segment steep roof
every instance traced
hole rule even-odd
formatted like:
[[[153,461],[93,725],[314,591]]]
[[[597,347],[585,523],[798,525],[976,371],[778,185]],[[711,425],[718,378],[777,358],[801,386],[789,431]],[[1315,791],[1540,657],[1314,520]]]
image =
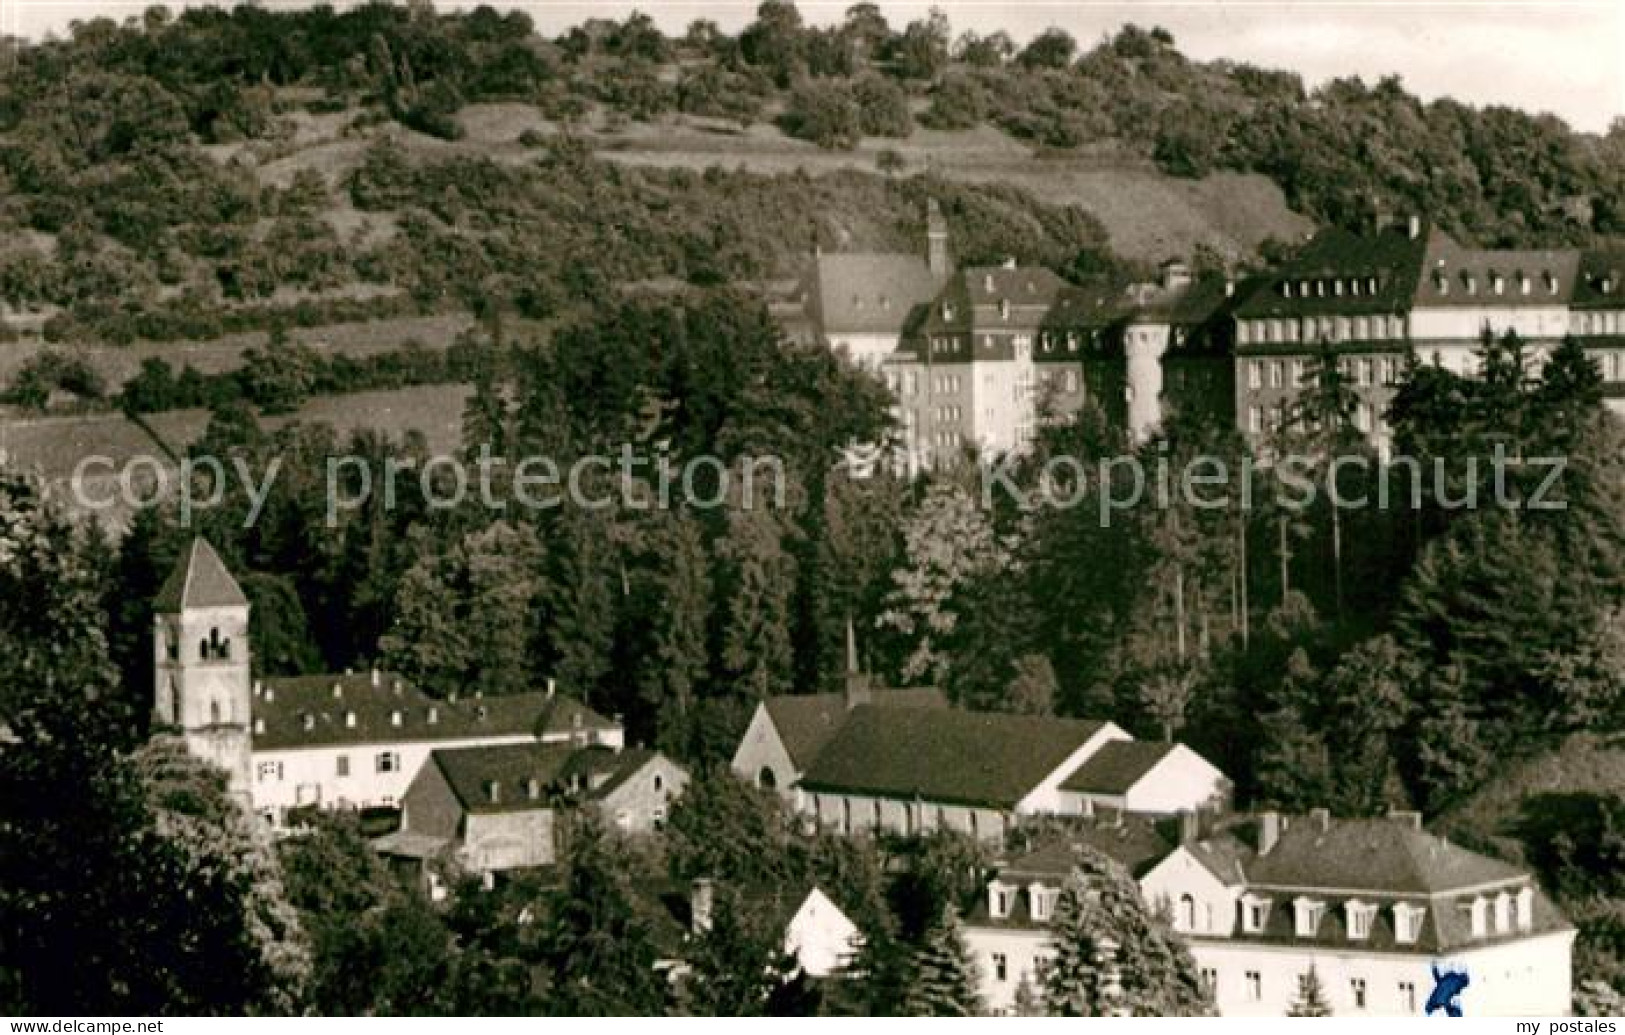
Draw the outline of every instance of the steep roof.
[[[1494,250],[1465,248],[1442,234],[1430,235],[1416,292],[1416,305],[1429,307],[1534,306],[1567,306],[1574,292],[1580,267],[1580,253],[1573,249],[1545,250]],[[1498,294],[1493,287],[1498,277],[1503,288]]]
[[[442,700],[432,698],[397,675],[361,673],[266,679],[256,690],[252,704],[255,727],[252,746],[259,751],[353,744],[382,744],[528,735],[585,736],[617,730],[618,726],[570,697],[537,693]]]
[[[782,695],[769,697],[764,704],[784,747],[796,769],[804,772],[848,715],[846,697],[840,693],[802,695]],[[902,689],[876,689],[871,696],[870,703],[880,707],[903,708],[947,708],[947,700],[936,688],[906,688]]]
[[[1083,762],[1061,785],[1064,790],[1088,793],[1116,795],[1126,793],[1179,746],[1172,743],[1121,740],[1107,743]]]
[[[618,751],[608,747],[559,743],[494,745],[434,750],[430,761],[437,766],[460,803],[468,812],[486,814],[552,808],[563,798],[597,799],[607,794],[658,756],[655,752],[641,749]]]
[[[868,705],[856,707],[817,756],[799,783],[803,790],[858,793],[886,797],[1011,809],[1105,726],[1101,722],[963,711],[919,709],[901,710]]]
[[[179,560],[153,602],[156,612],[172,614],[184,609],[247,607],[249,602],[238,584],[207,540],[200,536],[195,538]]]
[[[1581,252],[1572,303],[1575,308],[1625,308],[1625,250],[1612,249]]]
[[[1411,306],[1422,268],[1424,253],[1430,248],[1456,245],[1443,232],[1429,226],[1413,237],[1405,228],[1391,228],[1375,234],[1361,235],[1334,227],[1321,231],[1281,267],[1259,275],[1260,285],[1235,306],[1238,318],[1319,314],[1398,313]]]
[[[814,274],[819,323],[825,333],[889,333],[900,334],[915,308],[931,301],[937,292],[940,283],[923,258],[914,255],[894,253],[848,253],[818,255]]]
[[[1524,874],[1513,866],[1467,850],[1411,824],[1387,818],[1329,819],[1323,825],[1311,817],[1294,817],[1269,852],[1257,855],[1245,865],[1249,885],[1259,887],[1327,889],[1390,894],[1432,895],[1476,886],[1520,879]]]

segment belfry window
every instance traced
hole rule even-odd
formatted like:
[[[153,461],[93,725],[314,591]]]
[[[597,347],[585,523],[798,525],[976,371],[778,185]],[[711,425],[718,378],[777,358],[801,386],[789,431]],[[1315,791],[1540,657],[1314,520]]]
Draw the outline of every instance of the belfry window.
[[[222,637],[218,626],[210,629],[209,636],[200,642],[200,659],[205,660],[230,660],[231,642],[229,638]]]

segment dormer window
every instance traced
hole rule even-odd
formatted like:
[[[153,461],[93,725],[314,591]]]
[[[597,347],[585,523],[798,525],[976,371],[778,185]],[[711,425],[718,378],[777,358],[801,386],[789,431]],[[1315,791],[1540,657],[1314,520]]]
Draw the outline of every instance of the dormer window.
[[[1249,893],[1243,896],[1240,901],[1242,928],[1249,933],[1261,933],[1267,921],[1270,904],[1269,900]]]
[[[1034,921],[1043,922],[1048,922],[1052,915],[1055,902],[1058,897],[1058,892],[1035,883],[1028,888],[1031,916]]]
[[[312,731],[315,727],[315,715],[305,712],[302,716],[302,726],[305,731]]]
[[[1549,271],[1543,275],[1544,282],[1548,293],[1553,295],[1557,294],[1559,286],[1558,279]]]
[[[1294,900],[1295,924],[1297,936],[1306,938],[1315,936],[1325,912],[1325,902],[1301,897]]]
[[[1463,273],[1462,277],[1467,295],[1476,295],[1476,277],[1467,273]]]
[[[1362,902],[1358,900],[1350,900],[1345,906],[1348,937],[1352,940],[1364,940],[1369,937],[1377,909],[1376,905]]]
[[[1396,940],[1402,944],[1414,944],[1418,939],[1426,913],[1426,908],[1401,902],[1393,906]]]
[[[940,308],[941,316],[944,321],[953,319],[954,313],[954,308],[950,302],[942,301]]]
[[[1491,284],[1492,292],[1498,296],[1505,294],[1505,278],[1501,275],[1497,273],[1491,275]]]
[[[1013,890],[1000,882],[994,881],[989,886],[989,915],[995,919],[1003,919],[1008,917],[1010,913]]]
[[[1290,281],[1282,281],[1279,286],[1282,297],[1290,299],[1292,296],[1292,285]]]
[[[1333,294],[1338,297],[1342,296],[1344,292],[1344,281],[1340,278],[1333,281]]]
[[[266,731],[266,723],[263,717],[256,717],[253,723],[253,731],[255,735],[263,735]]]
[[[1531,281],[1528,276],[1520,273],[1518,279],[1520,293],[1524,295],[1529,295],[1531,291]]]
[[[1470,935],[1475,938],[1482,938],[1487,934],[1488,902],[1481,896],[1477,896],[1472,899],[1461,902],[1460,908],[1469,915]]]
[[[1503,890],[1494,900],[1494,926],[1497,933],[1509,933],[1512,928],[1512,896]]]
[[[541,789],[540,782],[534,776],[527,780],[526,786],[527,796],[529,800],[534,801],[539,800],[541,793]]]
[[[1516,923],[1519,930],[1527,932],[1533,928],[1533,907],[1534,891],[1528,887],[1524,887],[1517,892],[1516,899]]]
[[[1449,279],[1441,272],[1436,272],[1433,279],[1436,292],[1441,295],[1449,295]]]
[[[395,710],[391,712],[391,725],[398,728],[403,725],[403,713],[399,710]]]
[[[346,711],[344,721],[346,729],[354,729],[357,725],[357,714],[353,711]]]
[[[1010,305],[1008,299],[1000,299],[999,305],[1000,319],[1008,322],[1010,315]]]

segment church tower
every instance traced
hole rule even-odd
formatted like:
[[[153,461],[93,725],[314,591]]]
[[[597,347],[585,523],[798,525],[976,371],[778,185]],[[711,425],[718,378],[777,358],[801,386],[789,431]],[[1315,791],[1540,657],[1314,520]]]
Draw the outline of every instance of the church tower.
[[[155,727],[178,730],[195,756],[218,765],[230,775],[230,791],[247,802],[251,791],[252,682],[248,633],[249,601],[212,547],[201,537],[194,539],[155,599]]]

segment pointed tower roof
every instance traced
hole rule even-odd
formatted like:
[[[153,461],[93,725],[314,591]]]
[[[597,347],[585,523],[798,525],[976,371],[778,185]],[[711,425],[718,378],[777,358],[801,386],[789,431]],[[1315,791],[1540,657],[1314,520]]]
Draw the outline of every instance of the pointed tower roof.
[[[204,608],[247,607],[249,602],[238,584],[207,540],[198,536],[192,542],[162,587],[154,603],[155,610],[160,613],[175,613],[185,609]]]

